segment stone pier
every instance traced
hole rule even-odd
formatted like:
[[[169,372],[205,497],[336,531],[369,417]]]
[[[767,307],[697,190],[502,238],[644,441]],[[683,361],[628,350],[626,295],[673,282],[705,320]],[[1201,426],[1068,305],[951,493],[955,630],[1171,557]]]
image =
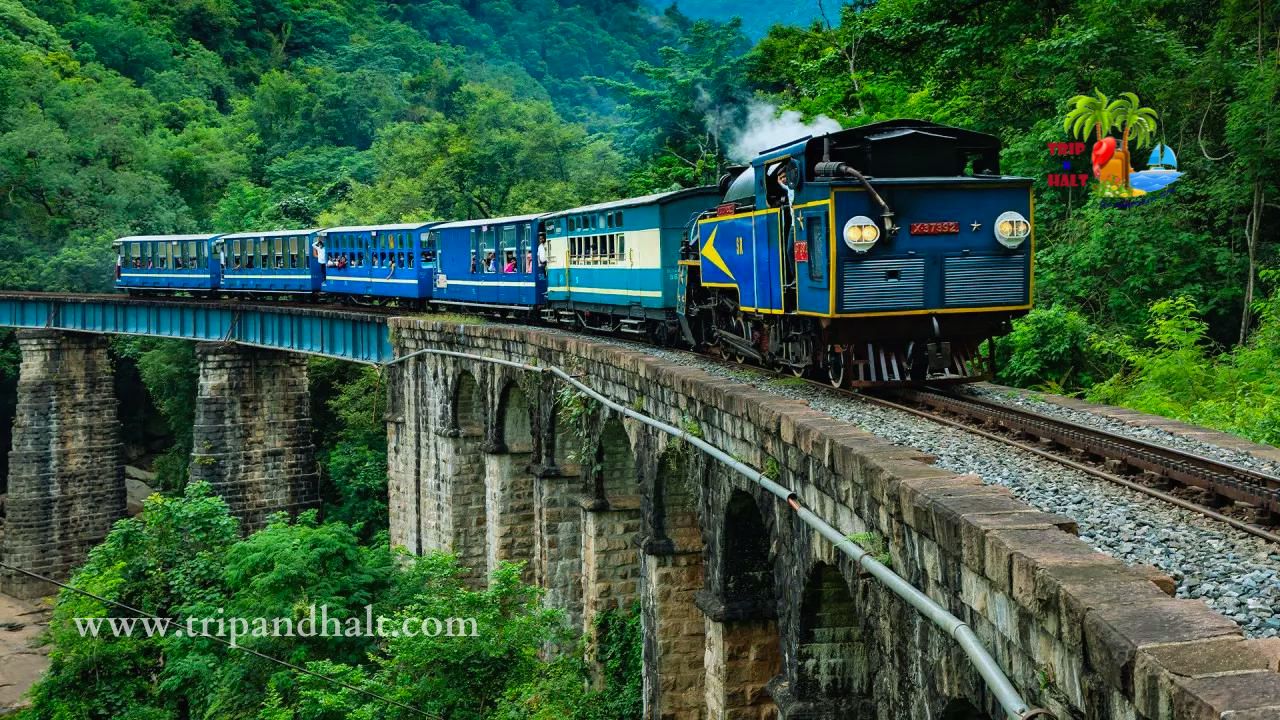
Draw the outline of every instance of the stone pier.
[[[206,481],[226,500],[233,514],[240,518],[247,533],[262,527],[270,514],[281,511],[293,514],[319,506],[318,476],[312,432],[306,358],[300,355],[240,346],[209,343],[197,345],[200,375],[190,471],[192,481]]]
[[[3,541],[0,552],[5,562],[58,580],[67,580],[72,570],[83,562],[89,550],[104,538],[114,522],[126,515],[126,496],[112,367],[106,337],[44,330],[18,330],[17,340],[22,353],[12,451],[9,457],[9,483]],[[51,585],[6,570],[0,573],[0,591],[22,598],[36,597],[55,590]]]

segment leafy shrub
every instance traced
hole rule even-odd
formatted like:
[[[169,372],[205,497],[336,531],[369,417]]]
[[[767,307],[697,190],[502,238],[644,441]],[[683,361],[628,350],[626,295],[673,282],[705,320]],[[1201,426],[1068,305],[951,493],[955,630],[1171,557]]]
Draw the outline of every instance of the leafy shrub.
[[[1136,346],[1114,341],[1113,349],[1125,358],[1125,368],[1088,392],[1090,400],[1121,405],[1235,433],[1260,442],[1280,444],[1280,295],[1260,304],[1260,325],[1248,344],[1216,357],[1206,324],[1200,317],[1195,304],[1183,296],[1153,304],[1144,345]]]
[[[1091,342],[1096,329],[1083,314],[1060,305],[1054,305],[1047,308],[1036,308],[1024,317],[1014,321],[1013,332],[996,341],[998,380],[1015,386],[1070,391],[1087,387],[1103,376],[1106,358]]]

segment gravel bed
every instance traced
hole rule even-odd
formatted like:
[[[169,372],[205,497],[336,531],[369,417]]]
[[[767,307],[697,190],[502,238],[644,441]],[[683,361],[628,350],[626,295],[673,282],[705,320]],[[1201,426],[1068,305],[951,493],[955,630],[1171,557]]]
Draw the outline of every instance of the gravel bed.
[[[1094,413],[1064,406],[1010,389],[1005,391],[969,386],[965,390],[972,394],[1013,407],[1032,411],[1134,438],[1151,442],[1280,477],[1280,464],[1261,458],[1240,450],[1220,446],[1175,434],[1160,428],[1135,425]]]
[[[1171,506],[1137,492],[1107,482],[1018,449],[892,409],[866,403],[794,379],[777,377],[752,368],[740,368],[682,352],[664,350],[613,339],[597,338],[747,384],[782,397],[807,401],[810,406],[902,446],[915,448],[936,456],[936,466],[960,473],[975,473],[988,483],[1007,486],[1014,495],[1035,508],[1073,518],[1079,525],[1081,539],[1097,550],[1129,564],[1149,563],[1177,582],[1176,597],[1203,599],[1210,607],[1238,623],[1248,638],[1280,637],[1280,548],[1190,511]]]

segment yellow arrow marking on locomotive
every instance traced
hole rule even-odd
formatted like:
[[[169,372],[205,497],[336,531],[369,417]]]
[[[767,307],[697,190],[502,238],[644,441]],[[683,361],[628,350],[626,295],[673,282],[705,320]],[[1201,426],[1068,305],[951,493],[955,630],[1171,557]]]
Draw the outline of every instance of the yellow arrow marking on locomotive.
[[[718,227],[713,229],[711,234],[701,251],[702,256],[708,260],[731,280],[736,282],[736,280],[724,261],[714,246],[714,242],[718,231]]]

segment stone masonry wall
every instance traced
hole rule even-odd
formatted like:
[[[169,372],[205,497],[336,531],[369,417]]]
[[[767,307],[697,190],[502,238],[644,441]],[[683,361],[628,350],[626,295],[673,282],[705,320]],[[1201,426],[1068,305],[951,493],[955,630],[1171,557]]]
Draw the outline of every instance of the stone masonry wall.
[[[587,338],[503,325],[445,325],[425,319],[392,319],[399,355],[430,347],[568,368],[585,383],[617,401],[670,423],[696,428],[706,440],[757,468],[778,467],[778,481],[794,490],[800,501],[844,533],[873,533],[885,539],[894,570],[970,624],[1026,698],[1060,718],[1147,720],[1171,718],[1260,720],[1280,714],[1280,649],[1275,641],[1247,641],[1235,625],[1197,601],[1170,598],[1168,579],[1096,553],[1076,537],[1073,522],[1029,508],[1001,488],[931,466],[915,451],[893,446],[796,401],[790,401],[651,356]],[[936,718],[972,707],[988,718],[1004,716],[956,643],[805,528],[785,505],[733,474],[685,469],[693,489],[704,574],[697,605],[704,614],[705,704],[689,711],[683,693],[667,707],[661,693],[647,692],[646,717]],[[580,551],[589,576],[601,574],[600,524],[594,517],[579,526],[575,548],[574,522],[549,522],[548,516],[565,511],[564,494],[538,478],[534,512],[539,581],[569,553]],[[687,506],[669,508],[655,476],[662,449],[628,419],[643,510],[634,545],[651,556],[666,553],[668,521],[688,514]],[[647,645],[657,646],[661,628],[675,621],[669,600],[687,589],[688,577],[659,571],[663,562],[647,559],[639,576]],[[764,515],[749,530],[763,542],[743,558],[743,533],[732,533],[745,494]],[[552,409],[542,407],[532,435],[564,445]],[[646,653],[646,688],[662,687],[665,654]],[[412,464],[399,459],[391,466],[393,494],[413,485]],[[424,379],[405,379],[419,369],[396,370],[404,387],[435,398]],[[445,374],[482,364],[434,357]],[[533,464],[554,467],[563,455],[542,453]],[[756,596],[762,574],[771,578],[763,605]],[[598,499],[583,486],[588,508],[599,508]],[[404,499],[392,497],[392,508],[406,507]],[[602,598],[587,597],[586,607],[598,606]]]
[[[207,343],[196,346],[200,373],[190,471],[192,481],[207,481],[228,504],[233,514],[240,518],[245,532],[262,527],[271,513],[282,511],[292,514],[319,506],[318,475],[312,434],[306,356],[234,345]]]
[[[22,356],[12,451],[9,457],[9,483],[3,541],[0,553],[5,562],[59,580],[66,580],[74,568],[83,562],[91,548],[105,537],[113,523],[126,515],[126,498],[112,366],[108,353],[108,341],[105,337],[40,330],[18,330],[17,337]],[[7,571],[0,575],[0,591],[25,599],[55,591],[50,585]]]

